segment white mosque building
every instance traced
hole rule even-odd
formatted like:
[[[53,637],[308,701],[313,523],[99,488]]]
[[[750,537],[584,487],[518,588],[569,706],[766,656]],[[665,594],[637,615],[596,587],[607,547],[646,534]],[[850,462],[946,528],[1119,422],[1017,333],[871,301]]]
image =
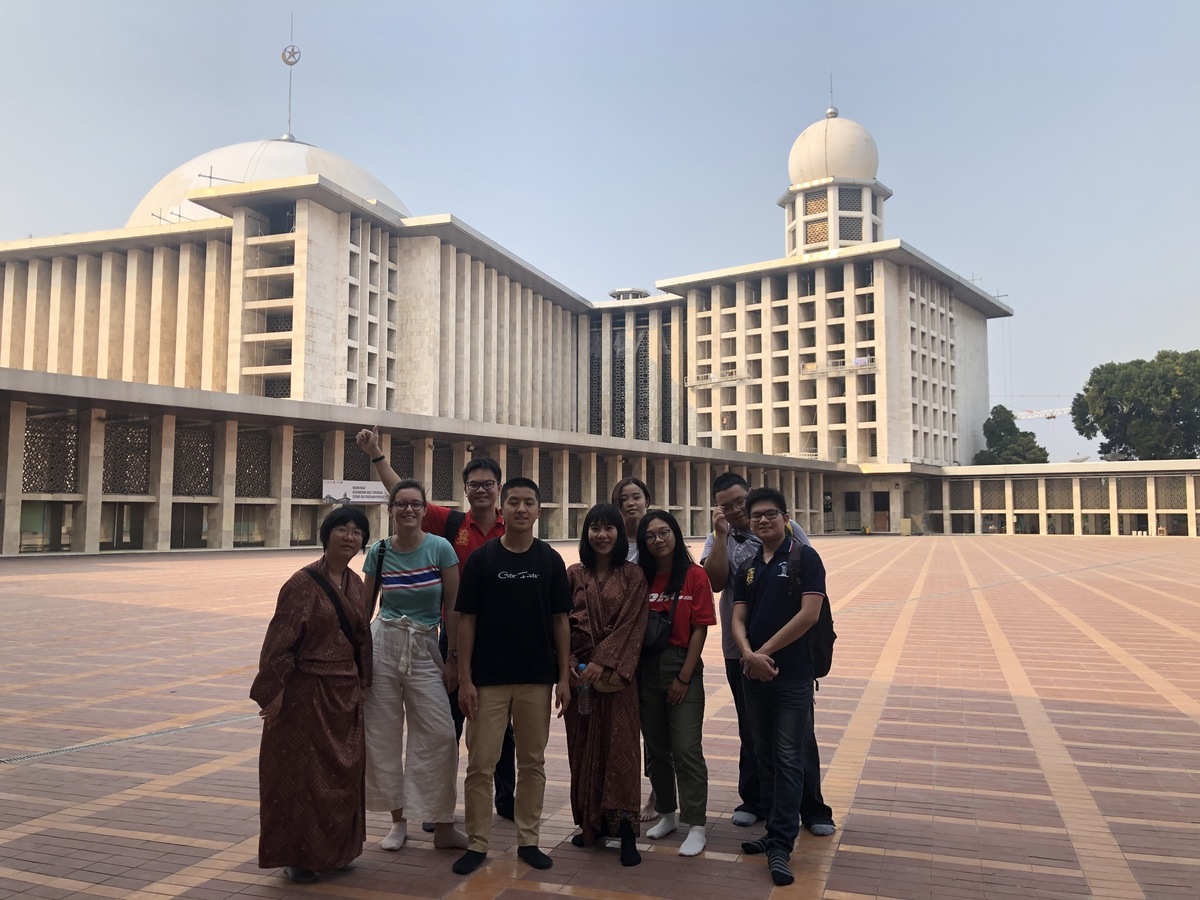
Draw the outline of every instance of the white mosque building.
[[[186,162],[152,187],[121,229],[0,243],[0,436],[4,441],[0,553],[310,545],[325,507],[322,480],[369,480],[372,473],[352,437],[361,426],[379,424],[395,470],[424,480],[436,501],[462,503],[457,476],[469,456],[488,455],[543,486],[543,537],[577,537],[584,512],[625,475],[638,475],[693,535],[708,531],[711,478],[729,468],[794,497],[794,515],[812,533],[859,531],[1197,534],[1195,462],[964,468],[980,447],[988,407],[987,322],[1012,310],[902,240],[886,237],[884,207],[893,193],[879,181],[876,143],[863,127],[832,110],[798,136],[788,159],[783,257],[658,281],[659,293],[623,289],[601,303],[581,296],[449,214],[414,216],[388,187],[348,159],[288,137],[223,147]]]

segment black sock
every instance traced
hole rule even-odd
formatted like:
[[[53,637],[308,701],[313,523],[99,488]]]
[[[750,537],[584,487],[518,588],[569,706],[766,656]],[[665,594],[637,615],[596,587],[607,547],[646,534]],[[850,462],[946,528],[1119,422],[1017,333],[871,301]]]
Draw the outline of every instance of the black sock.
[[[779,886],[791,885],[795,879],[788,866],[790,854],[778,848],[772,848],[768,855],[768,864],[772,881]]]
[[[621,836],[620,861],[623,866],[628,867],[639,865],[642,859],[636,845],[636,839],[627,822],[623,822],[620,830]]]
[[[483,863],[486,858],[486,852],[467,850],[460,858],[453,863],[452,870],[455,874],[462,875],[466,875],[472,873]]]
[[[553,864],[553,860],[535,845],[530,845],[526,846],[518,846],[517,851],[518,857],[534,868],[543,870],[551,868]]]
[[[573,846],[581,848],[585,846],[583,833],[575,835],[571,838],[571,842]]]
[[[748,841],[742,842],[742,851],[748,855],[759,855],[767,852],[767,838],[764,836],[752,841]]]

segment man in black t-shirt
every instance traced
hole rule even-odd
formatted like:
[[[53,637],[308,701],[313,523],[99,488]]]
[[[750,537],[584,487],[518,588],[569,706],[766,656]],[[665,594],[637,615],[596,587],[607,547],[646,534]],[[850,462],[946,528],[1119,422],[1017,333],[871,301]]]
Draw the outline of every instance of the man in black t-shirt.
[[[745,853],[767,853],[770,875],[777,886],[795,881],[788,864],[800,826],[801,802],[804,790],[806,748],[815,740],[813,721],[813,668],[805,635],[817,621],[826,590],[824,566],[812,546],[802,547],[800,560],[803,570],[795,590],[788,572],[788,558],[796,539],[787,534],[786,498],[772,488],[751,490],[745,501],[751,527],[762,544],[756,556],[739,567],[734,584],[733,635],[742,656],[744,698],[759,766],[761,798],[771,798],[765,837],[742,844]]]
[[[563,560],[549,545],[533,537],[533,527],[540,513],[539,487],[530,479],[512,478],[503,486],[500,502],[506,526],[505,536],[491,540],[470,555],[464,567],[456,604],[459,615],[459,701],[467,722],[468,766],[463,790],[468,849],[452,866],[456,874],[470,874],[485,860],[490,836],[492,781],[504,733],[511,716],[516,751],[517,777],[514,807],[519,857],[537,869],[551,868],[552,860],[537,847],[545,784],[544,753],[549,734],[551,693],[561,716],[569,702],[569,620],[572,603]]]

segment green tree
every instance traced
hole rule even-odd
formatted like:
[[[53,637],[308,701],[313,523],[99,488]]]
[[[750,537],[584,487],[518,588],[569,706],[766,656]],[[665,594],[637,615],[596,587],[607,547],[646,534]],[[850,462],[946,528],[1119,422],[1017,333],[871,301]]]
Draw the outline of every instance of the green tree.
[[[1073,422],[1079,434],[1090,440],[1102,434],[1101,452],[1139,459],[1182,459],[1200,457],[1200,351],[1185,352],[1162,350],[1151,360],[1133,360],[1121,363],[1111,362],[1095,367],[1081,393],[1075,396],[1071,409]]]
[[[983,433],[986,443],[986,449],[978,452],[973,461],[975,465],[1004,465],[1042,463],[1048,462],[1048,452],[1039,445],[1033,432],[1019,430],[1013,412],[1003,405],[998,405],[992,408],[990,415],[983,425]]]

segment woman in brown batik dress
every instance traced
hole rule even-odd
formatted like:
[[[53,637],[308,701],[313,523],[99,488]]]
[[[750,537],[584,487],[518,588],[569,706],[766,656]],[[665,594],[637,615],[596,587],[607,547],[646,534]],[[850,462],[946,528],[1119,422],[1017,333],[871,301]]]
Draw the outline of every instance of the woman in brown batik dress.
[[[285,867],[284,875],[296,882],[314,881],[319,873],[345,869],[361,854],[365,839],[364,779],[365,775],[364,692],[370,680],[372,648],[362,580],[347,566],[369,539],[369,522],[359,510],[340,506],[327,516],[319,529],[324,552],[321,559],[294,574],[282,587],[261,651],[259,672],[249,694],[262,708],[263,727],[259,764],[260,786],[260,868]]]
[[[576,691],[584,684],[591,689],[591,713],[580,715],[578,693],[565,714],[571,781],[571,808],[582,833],[572,838],[574,846],[588,846],[604,835],[621,838],[621,864],[632,867],[642,861],[635,842],[640,832],[641,740],[638,694],[635,679],[648,616],[646,579],[638,566],[626,561],[628,542],[621,513],[612,504],[598,504],[585,515],[579,549],[581,562],[567,570],[573,597],[571,624],[571,672]]]

